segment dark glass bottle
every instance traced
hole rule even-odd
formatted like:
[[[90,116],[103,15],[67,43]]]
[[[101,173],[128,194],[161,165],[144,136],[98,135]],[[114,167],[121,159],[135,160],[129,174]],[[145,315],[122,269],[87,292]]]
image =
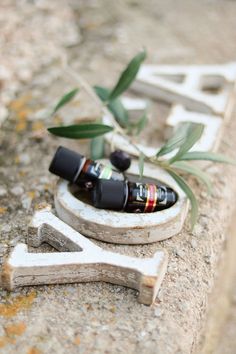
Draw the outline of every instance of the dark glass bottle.
[[[91,188],[95,182],[99,179],[110,179],[116,181],[124,181],[125,179],[124,174],[114,171],[110,166],[106,166],[98,162],[88,159],[82,155],[64,147],[59,146],[53,158],[49,168],[49,171],[54,174],[71,182],[79,185],[84,187]]]
[[[116,210],[123,210],[127,212],[136,212],[147,213],[162,210],[170,207],[175,204],[178,198],[177,193],[172,188],[161,185],[139,183],[124,181],[98,180],[93,190],[93,205],[98,208]]]

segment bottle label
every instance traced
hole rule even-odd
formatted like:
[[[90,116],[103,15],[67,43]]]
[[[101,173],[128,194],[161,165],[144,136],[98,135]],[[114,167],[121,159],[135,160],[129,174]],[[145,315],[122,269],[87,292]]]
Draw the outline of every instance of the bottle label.
[[[99,163],[91,160],[87,160],[84,166],[80,175],[79,179],[81,182],[86,181],[84,182],[91,181],[95,181],[98,179],[109,179],[121,181],[125,179],[124,178],[123,174],[115,171],[109,166],[107,164],[106,166]]]
[[[146,199],[144,212],[153,212],[155,209],[157,201],[157,189],[156,185],[152,184],[148,184],[150,185],[146,185],[147,192],[146,193]]]
[[[158,186],[154,184],[130,183],[129,184],[129,195],[126,207],[126,211],[141,212],[151,212],[163,209],[169,206],[170,202],[174,197],[172,199],[172,194],[168,190],[167,186]],[[169,200],[170,198],[171,196],[171,200]]]
[[[112,174],[112,170],[110,166],[101,166],[100,164],[100,170],[99,179],[111,179]]]
[[[150,212],[154,211],[157,203],[157,186],[153,184],[131,183],[130,182],[129,194],[127,206],[128,211],[143,212]]]

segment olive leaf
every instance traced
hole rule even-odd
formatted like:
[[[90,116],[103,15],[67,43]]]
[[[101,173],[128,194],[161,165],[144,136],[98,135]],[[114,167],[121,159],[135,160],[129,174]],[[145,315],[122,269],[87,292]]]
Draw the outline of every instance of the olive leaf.
[[[105,143],[104,138],[103,136],[99,136],[95,138],[94,137],[91,141],[90,148],[90,153],[91,159],[96,160],[102,158],[104,155],[104,147]]]
[[[129,124],[129,119],[127,110],[125,108],[122,103],[120,99],[116,98],[116,99],[110,102],[109,101],[108,108],[114,116],[117,122],[124,128],[128,126]]]
[[[208,191],[210,194],[212,187],[211,182],[210,182],[208,174],[204,172],[199,168],[183,161],[177,161],[170,165],[176,169],[177,169],[190,174],[194,176],[206,185]]]
[[[65,94],[59,101],[54,108],[52,112],[52,114],[54,114],[61,108],[66,104],[70,102],[75,96],[79,91],[79,88],[76,88],[72,90]]]
[[[106,88],[99,86],[95,86],[94,89],[97,95],[103,102],[107,104],[107,107],[113,115],[118,123],[124,128],[128,126],[129,124],[129,120],[128,113],[124,106],[119,98],[117,98],[111,101],[109,101],[110,90]]]
[[[137,122],[130,122],[128,126],[127,127],[127,134],[132,136],[134,135],[138,136],[142,131],[145,127],[148,121],[147,117],[147,113],[145,111],[144,114],[139,118]]]
[[[146,56],[146,51],[142,51],[139,53],[131,60],[126,68],[121,74],[119,78],[117,83],[110,93],[109,97],[109,101],[113,100],[119,96],[126,90],[127,90],[134,80],[136,76],[143,61],[145,60]]]
[[[156,157],[159,157],[167,154],[178,148],[182,145],[185,140],[187,135],[190,128],[191,123],[186,123],[188,122],[181,124],[177,129],[173,136],[164,144],[158,152],[157,151]]]
[[[100,99],[104,102],[108,102],[108,98],[110,93],[110,90],[104,87],[100,86],[97,86],[97,85],[93,87],[95,92]]]
[[[235,165],[236,164],[236,160],[233,159],[218,153],[210,152],[196,151],[192,151],[190,152],[186,152],[188,153],[182,155],[179,159],[180,160],[206,160],[215,162],[224,163]]]
[[[93,138],[107,133],[113,130],[113,127],[107,125],[96,123],[89,123],[87,124],[80,124],[76,125],[64,126],[54,127],[48,128],[48,130],[51,134],[62,137],[73,139],[80,139]]]
[[[185,133],[187,135],[186,136],[183,143],[181,144],[179,149],[175,156],[170,159],[169,162],[170,164],[180,159],[182,155],[183,155],[189,151],[195,143],[199,140],[202,135],[204,129],[204,125],[202,124],[191,123],[188,127]]]
[[[141,132],[145,127],[148,121],[147,117],[147,113],[145,112],[138,121],[135,125],[136,129],[137,129],[136,131],[136,135],[139,135]]]
[[[194,194],[194,193],[190,187],[181,176],[179,176],[176,172],[171,169],[168,169],[168,172],[173,178],[180,187],[185,193],[190,201],[191,205],[191,229],[193,229],[195,224],[197,220],[198,214],[198,202]]]

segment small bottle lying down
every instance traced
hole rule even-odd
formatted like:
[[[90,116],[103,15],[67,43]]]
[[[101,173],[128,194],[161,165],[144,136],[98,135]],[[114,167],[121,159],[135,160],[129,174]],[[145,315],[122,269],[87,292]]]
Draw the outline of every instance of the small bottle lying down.
[[[88,159],[84,156],[78,153],[64,147],[59,146],[53,158],[49,168],[50,172],[75,184],[89,188],[91,188],[98,179],[109,179],[117,181],[123,181],[125,178],[123,174],[117,171],[115,171],[108,165],[104,165],[98,162]]]
[[[176,203],[178,197],[175,191],[168,186],[150,183],[144,183],[132,182],[127,179],[124,174],[113,170],[109,166],[105,166],[98,162],[90,160],[76,152],[63,147],[59,147],[54,156],[49,168],[50,172],[67,180],[72,183],[81,187],[87,190],[88,195],[92,194],[92,203],[96,208],[116,210],[129,212],[144,213],[159,211],[170,207]]]
[[[125,181],[98,180],[92,192],[93,197],[93,205],[98,208],[104,209],[119,210],[119,211],[123,210],[127,212],[139,212],[144,213],[158,211],[168,208],[175,204],[178,198],[177,193],[172,188],[162,185],[148,184]]]

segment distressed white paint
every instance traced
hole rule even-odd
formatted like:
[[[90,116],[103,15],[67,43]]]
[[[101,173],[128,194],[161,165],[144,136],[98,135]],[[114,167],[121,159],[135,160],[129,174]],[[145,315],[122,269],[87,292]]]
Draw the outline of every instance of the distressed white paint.
[[[3,266],[2,285],[7,289],[12,290],[17,287],[31,285],[55,284],[95,281],[104,281],[133,288],[139,290],[139,295],[138,299],[140,303],[149,305],[153,303],[166,271],[167,263],[167,253],[161,249],[157,250],[153,257],[142,259],[123,255],[105,250],[95,244],[73,229],[47,210],[43,210],[36,212],[29,227],[28,234],[28,244],[37,248],[43,242],[47,242],[61,252],[49,253],[28,253],[26,244],[18,244],[14,249],[10,256]]]
[[[231,91],[236,79],[236,62],[219,65],[185,66],[157,65],[143,65],[140,70],[132,88],[137,91],[157,99],[161,99],[169,103],[181,103],[190,109],[205,113],[211,113],[223,116],[227,108]],[[221,89],[215,94],[204,91],[204,89]]]
[[[186,217],[188,206],[188,202],[186,196],[170,175],[160,168],[154,165],[146,163],[144,171],[144,176],[162,181],[174,189],[178,195],[178,201],[170,208],[164,210],[151,213],[128,213],[101,209],[97,209],[79,199],[78,194],[76,198],[71,192],[67,181],[60,180],[55,191],[55,204],[58,215],[62,220],[83,234],[87,236],[108,242],[124,244],[144,244],[159,241],[170,237],[180,232]],[[138,161],[133,161],[127,173],[138,175]],[[105,159],[102,163],[108,163]]]
[[[126,110],[130,111],[131,113],[134,112],[141,114],[147,109],[148,105],[149,104],[147,100],[139,98],[135,98],[125,96],[121,98],[121,101]]]

